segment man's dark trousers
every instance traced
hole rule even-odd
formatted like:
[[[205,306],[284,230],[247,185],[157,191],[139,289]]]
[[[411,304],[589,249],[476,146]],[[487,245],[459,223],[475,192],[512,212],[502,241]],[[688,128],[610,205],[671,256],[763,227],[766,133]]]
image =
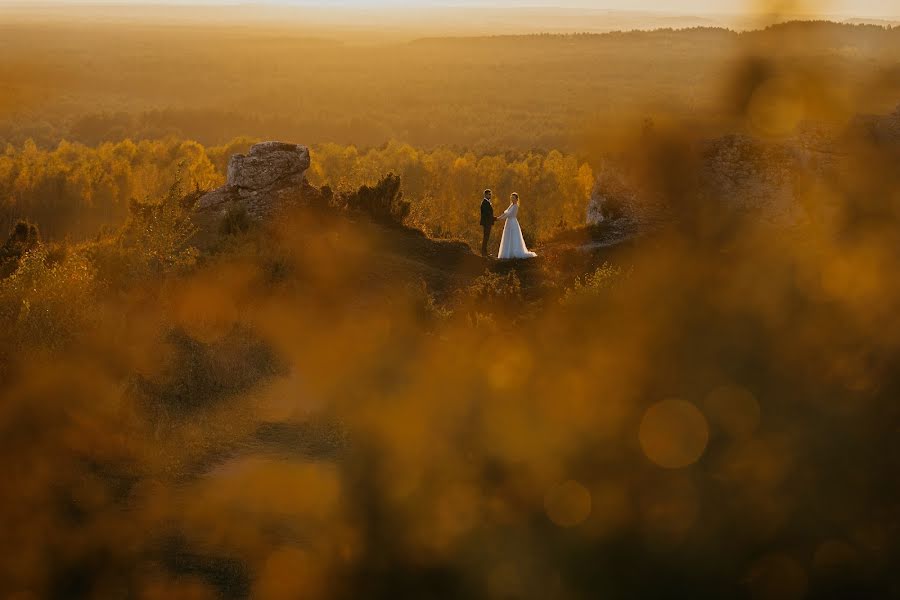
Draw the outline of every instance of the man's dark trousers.
[[[487,195],[482,200],[480,211],[480,223],[484,231],[482,247],[482,256],[487,256],[487,247],[492,227],[495,221],[492,203]]]
[[[487,256],[487,248],[491,232],[492,225],[483,225],[483,240],[481,252],[482,256]]]

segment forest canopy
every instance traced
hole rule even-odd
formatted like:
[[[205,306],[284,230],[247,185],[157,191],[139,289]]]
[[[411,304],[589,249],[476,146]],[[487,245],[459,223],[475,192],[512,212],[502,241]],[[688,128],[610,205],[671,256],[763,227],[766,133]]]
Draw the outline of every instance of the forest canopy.
[[[65,140],[94,146],[107,141],[158,139],[171,135],[216,147],[242,135],[310,144],[335,143],[367,148],[398,140],[426,149],[449,147],[481,154],[538,150],[581,151],[586,133],[609,135],[625,126],[638,126],[647,115],[692,119],[706,127],[727,124],[740,108],[721,90],[742,74],[746,57],[767,57],[759,67],[771,72],[790,68],[817,83],[818,96],[841,101],[819,117],[842,118],[842,107],[880,114],[895,107],[900,90],[896,59],[900,52],[900,28],[826,23],[792,23],[740,33],[718,28],[624,32],[595,35],[554,35],[424,39],[405,43],[320,39],[282,29],[187,25],[178,28],[77,22],[69,24],[9,24],[0,26],[0,90],[0,146],[32,140],[46,150]]]
[[[484,186],[493,186],[504,198],[516,190],[530,207],[522,217],[532,239],[545,238],[560,230],[583,225],[594,180],[592,167],[573,156],[558,151],[495,155],[459,154],[443,147],[429,152],[396,141],[367,151],[337,144],[323,144],[312,148],[312,165],[306,176],[314,186],[327,185],[337,191],[352,191],[363,185],[372,185],[391,171],[401,177],[404,195],[413,204],[409,222],[436,237],[474,240],[477,230],[475,216]],[[30,140],[19,148],[9,144],[0,158],[0,198],[4,198],[0,219],[9,226],[22,217],[40,224],[43,234],[51,239],[71,236],[76,239],[95,234],[104,226],[117,227],[127,218],[129,201],[160,197],[178,176],[188,190],[208,190],[223,184],[230,155],[248,150],[253,140],[241,137],[221,146],[206,148],[197,142],[171,139],[109,142],[93,147],[63,141],[54,150],[41,150]]]

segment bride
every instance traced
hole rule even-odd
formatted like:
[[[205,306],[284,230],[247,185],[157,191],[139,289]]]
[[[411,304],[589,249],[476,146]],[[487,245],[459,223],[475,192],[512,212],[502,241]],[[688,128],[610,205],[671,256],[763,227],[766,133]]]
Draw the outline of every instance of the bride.
[[[511,205],[496,220],[506,220],[502,235],[498,257],[500,259],[515,259],[532,258],[537,256],[535,252],[530,252],[526,247],[520,226],[517,219],[519,199],[518,193],[511,193]]]

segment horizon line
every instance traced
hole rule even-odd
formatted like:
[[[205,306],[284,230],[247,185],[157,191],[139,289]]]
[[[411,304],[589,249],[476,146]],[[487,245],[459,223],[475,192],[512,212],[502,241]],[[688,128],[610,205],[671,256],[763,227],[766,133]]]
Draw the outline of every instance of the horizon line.
[[[260,4],[272,9],[347,9],[373,11],[395,9],[407,9],[413,4],[418,9],[490,9],[502,11],[520,9],[557,10],[570,12],[667,15],[678,16],[733,16],[737,17],[772,16],[814,18],[826,19],[830,17],[879,19],[884,20],[900,19],[900,14],[874,13],[860,13],[843,11],[813,12],[760,12],[736,10],[693,10],[681,11],[662,8],[650,8],[577,6],[524,0],[511,4],[503,4],[493,0],[463,0],[434,2],[425,4],[412,0],[388,0],[382,5],[361,5],[355,0],[193,0],[186,2],[179,0],[0,0],[0,9],[8,7],[25,8],[87,6],[102,7],[145,8],[162,7],[171,8],[248,7],[259,8]]]

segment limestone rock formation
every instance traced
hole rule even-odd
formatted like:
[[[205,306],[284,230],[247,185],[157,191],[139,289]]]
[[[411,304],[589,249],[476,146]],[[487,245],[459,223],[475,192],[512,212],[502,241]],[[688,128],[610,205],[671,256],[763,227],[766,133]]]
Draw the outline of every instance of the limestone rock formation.
[[[765,141],[742,135],[725,136],[708,142],[704,149],[704,180],[711,197],[727,206],[742,211],[751,211],[764,222],[783,225],[797,224],[811,218],[810,207],[804,202],[802,190],[817,186],[828,187],[835,176],[840,154],[831,134],[812,125],[801,130],[792,138],[780,141]],[[815,209],[828,212],[834,208],[823,201],[817,203]]]
[[[604,164],[596,178],[587,210],[586,220],[588,224],[597,224],[602,222],[613,221],[623,218],[637,218],[637,191],[629,185],[621,171],[610,164]]]
[[[308,146],[272,141],[255,144],[246,155],[238,154],[231,157],[228,167],[226,185],[200,197],[195,206],[196,210],[202,212],[208,211],[223,212],[236,207],[242,207],[252,219],[261,219],[278,210],[286,202],[301,195],[309,187],[305,180],[305,174],[310,165],[310,152]]]
[[[301,184],[305,173],[310,165],[310,153],[308,147],[280,142],[264,142],[253,146],[247,155],[236,154],[230,158],[227,175],[227,185],[236,188],[240,196],[249,195],[274,188]]]
[[[700,164],[698,192],[702,193],[705,200],[727,211],[742,213],[752,212],[757,219],[773,224],[788,225],[800,222],[809,217],[798,192],[804,186],[825,185],[834,175],[839,157],[833,138],[828,132],[808,126],[791,138],[777,141],[759,139],[745,134],[732,134],[702,141],[698,147]],[[620,219],[629,219],[636,222],[655,221],[680,215],[670,213],[669,198],[654,198],[647,189],[624,175],[626,171],[609,162],[598,175],[588,208],[587,221],[592,224]],[[868,125],[867,131],[877,129],[880,139],[889,138],[891,123],[883,119]]]

